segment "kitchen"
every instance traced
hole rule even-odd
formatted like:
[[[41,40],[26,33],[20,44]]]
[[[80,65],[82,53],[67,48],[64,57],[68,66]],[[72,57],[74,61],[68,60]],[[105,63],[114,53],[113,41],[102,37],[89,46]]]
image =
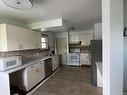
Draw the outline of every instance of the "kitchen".
[[[102,59],[107,57],[103,57],[102,53],[105,49],[105,47],[102,48],[103,45],[102,40],[102,31],[104,31],[102,25],[105,22],[102,22],[102,0],[81,0],[77,1],[67,0],[21,0],[0,0],[0,95],[85,95],[102,95],[103,92],[102,89],[106,84],[102,85],[108,80],[103,79],[105,72],[104,73],[102,67],[107,66],[104,61],[104,66],[103,66]],[[126,80],[124,79],[125,82],[124,87],[126,92]],[[104,52],[105,53],[109,52]]]
[[[38,31],[35,31],[17,26],[8,24],[1,24],[0,27],[2,36],[0,36],[1,40],[1,48],[0,46],[1,54],[0,52],[1,58],[1,69],[0,67],[1,73],[1,77],[5,77],[6,83],[1,83],[1,87],[7,88],[1,91],[0,91],[3,95],[3,93],[9,95],[9,94],[11,90],[11,95],[13,95],[13,93],[19,93],[25,95],[29,95],[29,94],[34,92],[41,85],[52,76],[49,76],[55,73],[59,70],[59,66],[61,65],[76,66],[80,66],[84,65],[86,66],[90,66],[90,40],[93,40],[93,30],[86,31],[85,35],[83,31],[79,32],[79,34],[75,34],[78,32],[71,31],[69,35],[65,37],[67,37],[67,39],[70,34],[70,40],[68,52],[69,53],[64,56],[66,57],[64,61],[59,58],[62,55],[63,58],[63,53],[55,53],[54,49],[55,43],[49,45],[51,47],[49,51],[48,45],[48,40],[49,42],[48,35],[49,35],[51,40],[49,41],[52,41],[52,39],[59,39],[63,36],[60,36],[62,33],[59,34],[59,38],[57,32],[53,34],[53,33],[48,32],[42,33]],[[78,53],[78,62],[76,61],[74,65],[72,59],[68,59],[70,54],[73,54],[71,58]],[[83,54],[85,54],[88,56],[83,56]],[[61,63],[66,62],[65,65]],[[9,34],[13,31],[13,34]],[[16,37],[12,36],[16,34]],[[19,33],[21,32],[25,34],[23,34]],[[23,32],[21,31],[24,30]],[[79,38],[80,35],[80,40]],[[58,42],[57,45],[58,47]],[[11,45],[14,44],[13,46]],[[41,50],[39,49],[42,48]],[[81,64],[84,63],[86,64]]]

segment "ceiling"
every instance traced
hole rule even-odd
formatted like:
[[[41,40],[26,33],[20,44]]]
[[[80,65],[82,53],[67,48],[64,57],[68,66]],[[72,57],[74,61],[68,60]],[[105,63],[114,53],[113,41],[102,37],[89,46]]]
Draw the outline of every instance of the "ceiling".
[[[101,14],[101,0],[33,0],[33,8],[28,10],[19,10],[13,9],[9,7],[2,3],[2,1],[0,0],[0,18],[3,18],[15,20],[21,22],[25,24],[29,24],[37,22],[59,18],[63,17],[62,18],[67,20],[73,25],[77,26],[82,25],[86,25],[88,23],[93,23],[99,20],[101,20],[102,15]]]

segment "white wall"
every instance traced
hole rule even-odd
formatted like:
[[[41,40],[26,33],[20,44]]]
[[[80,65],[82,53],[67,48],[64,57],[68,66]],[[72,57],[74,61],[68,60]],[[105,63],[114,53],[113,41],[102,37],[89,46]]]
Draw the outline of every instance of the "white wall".
[[[102,29],[103,39],[103,95],[123,95],[123,0],[102,0],[102,23],[103,31]]]
[[[126,90],[127,92],[127,36],[125,36],[124,39],[124,90]],[[127,27],[127,0],[124,0],[124,26]]]
[[[124,37],[124,91],[127,91],[127,37]]]
[[[58,38],[68,38],[68,32],[55,32],[55,37]]]
[[[53,32],[45,31],[47,32],[42,32],[42,34],[44,34],[48,36],[48,45],[51,51],[54,50],[55,50],[55,42],[54,33]]]
[[[96,23],[95,26],[95,39],[97,40],[101,40],[102,38],[102,23]]]
[[[88,30],[84,30],[78,31],[80,30],[71,31],[70,30],[69,35],[85,35],[90,34],[94,34],[94,30],[92,29]]]

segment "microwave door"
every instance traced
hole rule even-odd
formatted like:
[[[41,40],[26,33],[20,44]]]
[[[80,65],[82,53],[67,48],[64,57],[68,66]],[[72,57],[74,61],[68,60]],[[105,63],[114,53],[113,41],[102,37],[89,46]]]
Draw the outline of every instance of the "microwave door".
[[[6,70],[13,68],[16,66],[16,60],[12,60],[7,62],[6,61],[5,66]]]

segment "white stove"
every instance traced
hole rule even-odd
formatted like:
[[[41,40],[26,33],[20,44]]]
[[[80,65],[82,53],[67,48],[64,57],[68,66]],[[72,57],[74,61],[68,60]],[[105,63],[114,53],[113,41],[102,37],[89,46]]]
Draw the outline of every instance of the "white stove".
[[[67,65],[77,66],[81,66],[80,61],[80,53],[70,53],[69,52],[68,57],[67,61],[68,59]]]

